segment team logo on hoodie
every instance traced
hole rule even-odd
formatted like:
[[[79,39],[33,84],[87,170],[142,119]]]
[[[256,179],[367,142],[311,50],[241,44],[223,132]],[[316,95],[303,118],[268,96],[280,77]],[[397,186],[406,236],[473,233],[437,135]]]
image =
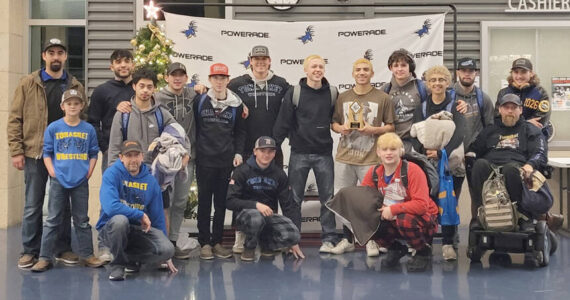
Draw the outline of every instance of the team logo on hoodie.
[[[193,74],[190,81],[187,85],[187,87],[192,88],[197,84],[199,83],[199,75],[197,74]]]
[[[368,60],[373,60],[373,50],[371,49],[367,49],[365,52],[363,57]]]
[[[196,37],[197,28],[196,23],[195,21],[190,21],[189,26],[188,24],[188,29],[181,31],[186,37],[188,39],[192,37]]]
[[[421,39],[424,35],[429,34],[429,30],[431,29],[431,21],[430,19],[426,19],[420,29],[415,31],[414,33],[418,35]]]
[[[308,43],[313,41],[314,31],[314,29],[312,25],[309,25],[306,29],[304,35],[301,36],[296,39],[300,40],[304,44]]]

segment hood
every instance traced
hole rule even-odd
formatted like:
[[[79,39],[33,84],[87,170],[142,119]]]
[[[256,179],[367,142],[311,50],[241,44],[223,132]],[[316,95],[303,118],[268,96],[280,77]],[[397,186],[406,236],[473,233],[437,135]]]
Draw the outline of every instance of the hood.
[[[396,80],[393,74],[390,82],[391,82],[392,87],[398,87],[400,88],[405,86],[409,84],[410,82],[415,80],[416,78],[411,75],[409,77],[405,82],[404,84],[400,86]]]
[[[151,97],[151,106],[149,110],[142,112],[138,107],[136,104],[136,100],[135,99],[136,95],[132,97],[130,101],[132,105],[132,109],[136,110],[142,113],[146,113],[153,112],[160,106],[160,103],[154,99],[154,95],[152,96]]]
[[[225,100],[219,101],[216,97],[212,89],[208,90],[207,95],[210,97],[210,101],[214,109],[220,109],[222,110],[229,106],[230,107],[238,107],[242,104],[242,100],[234,93],[230,90],[226,88],[227,97]]]
[[[118,169],[121,174],[121,178],[129,177],[130,178],[137,179],[141,179],[148,175],[150,175],[150,172],[148,168],[144,162],[142,163],[138,174],[134,176],[131,175],[128,171],[124,165],[120,160],[119,158],[114,164],[118,164]]]
[[[108,83],[114,86],[119,87],[123,87],[132,85],[132,81],[125,83],[125,82],[121,80],[112,79],[108,81]]]
[[[253,88],[254,94],[254,108],[257,108],[258,104],[257,89],[256,85],[257,86],[262,90],[267,88],[268,84],[268,81],[272,79],[274,75],[273,71],[271,70],[268,71],[268,75],[264,78],[259,80],[255,78],[251,69],[248,69],[246,76],[249,76],[249,81],[253,82],[254,86]],[[266,109],[268,112],[269,108],[269,97],[268,92],[270,91],[266,91],[265,94]]]
[[[453,88],[456,92],[456,94],[464,97],[472,95],[475,95],[475,86],[473,83],[472,89],[470,92],[466,92],[463,86],[458,82],[456,82],[453,86]]]
[[[321,81],[322,85],[318,90],[317,88],[316,91],[328,90],[327,91],[331,90],[330,89],[330,85],[328,81],[324,76]],[[307,85],[307,78],[305,77],[300,79],[299,84],[304,87],[314,90],[313,88]]]
[[[263,169],[259,167],[256,161],[255,156],[256,155],[251,155],[246,162],[246,164],[250,166],[251,168],[262,171],[263,172],[267,171],[273,167],[274,165],[274,159],[267,168]]]

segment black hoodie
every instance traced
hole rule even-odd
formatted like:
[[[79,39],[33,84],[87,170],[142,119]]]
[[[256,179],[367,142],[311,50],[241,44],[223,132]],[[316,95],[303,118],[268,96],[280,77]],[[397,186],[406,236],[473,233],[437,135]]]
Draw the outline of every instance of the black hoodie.
[[[298,107],[294,107],[292,100],[293,92],[294,88],[292,86],[286,93],[276,122],[273,131],[275,140],[278,144],[282,143],[285,137],[289,137],[289,143],[293,152],[304,154],[309,154],[332,155],[333,140],[331,136],[330,128],[334,107],[331,103],[331,93],[328,81],[324,77],[322,80],[322,85],[318,90],[308,86],[306,78],[302,78],[299,83],[301,88]]]
[[[283,98],[289,87],[289,83],[283,78],[275,75],[270,71],[265,80],[254,81],[250,72],[231,80],[228,86],[228,88],[238,95],[249,109],[249,115],[245,122],[246,130],[245,151],[249,153],[254,147],[255,141],[262,136],[273,136],[273,128],[279,112]]]
[[[90,99],[90,104],[88,112],[88,122],[95,128],[97,135],[100,149],[103,152],[107,151],[109,145],[111,125],[115,114],[117,105],[123,101],[129,101],[135,94],[131,83],[126,84],[121,80],[111,79],[95,88]]]
[[[287,176],[283,170],[275,165],[273,161],[267,168],[262,169],[257,165],[254,154],[246,162],[235,169],[232,176],[228,189],[226,207],[231,210],[238,212],[244,209],[256,209],[256,203],[259,202],[268,206],[276,213],[278,212],[278,204],[280,205],[284,216],[290,218],[295,225],[300,229],[301,223],[301,216],[298,204],[293,200],[289,186]]]

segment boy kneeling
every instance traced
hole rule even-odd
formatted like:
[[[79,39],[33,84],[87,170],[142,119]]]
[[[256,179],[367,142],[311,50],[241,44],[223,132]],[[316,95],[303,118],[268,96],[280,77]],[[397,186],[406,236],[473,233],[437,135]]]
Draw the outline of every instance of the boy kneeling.
[[[388,253],[382,261],[382,267],[393,267],[399,264],[399,260],[408,252],[407,246],[402,244],[397,240],[403,240],[417,252],[407,264],[407,268],[409,272],[425,271],[431,262],[432,251],[431,246],[434,235],[437,229],[437,218],[438,210],[436,204],[429,198],[429,190],[426,176],[418,165],[401,159],[404,152],[402,140],[394,133],[385,133],[377,139],[377,154],[382,162],[378,168],[371,167],[361,185],[376,188],[384,195],[383,207],[379,209],[381,213],[382,222],[374,237],[379,242],[380,246],[388,248]],[[377,183],[376,187],[373,173],[376,169]]]

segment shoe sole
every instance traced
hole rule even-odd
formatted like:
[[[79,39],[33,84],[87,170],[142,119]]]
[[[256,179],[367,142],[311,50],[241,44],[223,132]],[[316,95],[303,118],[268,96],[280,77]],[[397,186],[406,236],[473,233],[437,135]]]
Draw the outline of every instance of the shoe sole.
[[[200,255],[200,257],[199,255],[200,259],[207,260],[213,260],[214,258],[213,254],[212,256],[204,256]]]
[[[239,254],[243,253],[244,249],[242,248],[232,248],[232,252],[236,254]]]
[[[225,255],[218,254],[214,254],[214,256],[220,258],[225,259],[233,257],[233,254]]]
[[[47,271],[53,267],[51,265],[44,268],[40,269],[33,269],[32,267],[31,271],[35,273],[39,273]]]
[[[31,262],[27,264],[18,264],[18,267],[22,269],[27,269],[33,266],[34,264],[33,260],[32,262]]]
[[[250,258],[248,258],[240,257],[241,260],[246,262],[250,262],[254,261],[255,258],[254,257]]]
[[[67,265],[74,266],[79,264],[79,261],[63,259],[64,258],[55,258],[56,262],[61,262]]]
[[[101,262],[103,263],[97,264],[91,264],[85,263],[81,263],[81,266],[92,268],[98,268],[102,267],[105,263]]]

